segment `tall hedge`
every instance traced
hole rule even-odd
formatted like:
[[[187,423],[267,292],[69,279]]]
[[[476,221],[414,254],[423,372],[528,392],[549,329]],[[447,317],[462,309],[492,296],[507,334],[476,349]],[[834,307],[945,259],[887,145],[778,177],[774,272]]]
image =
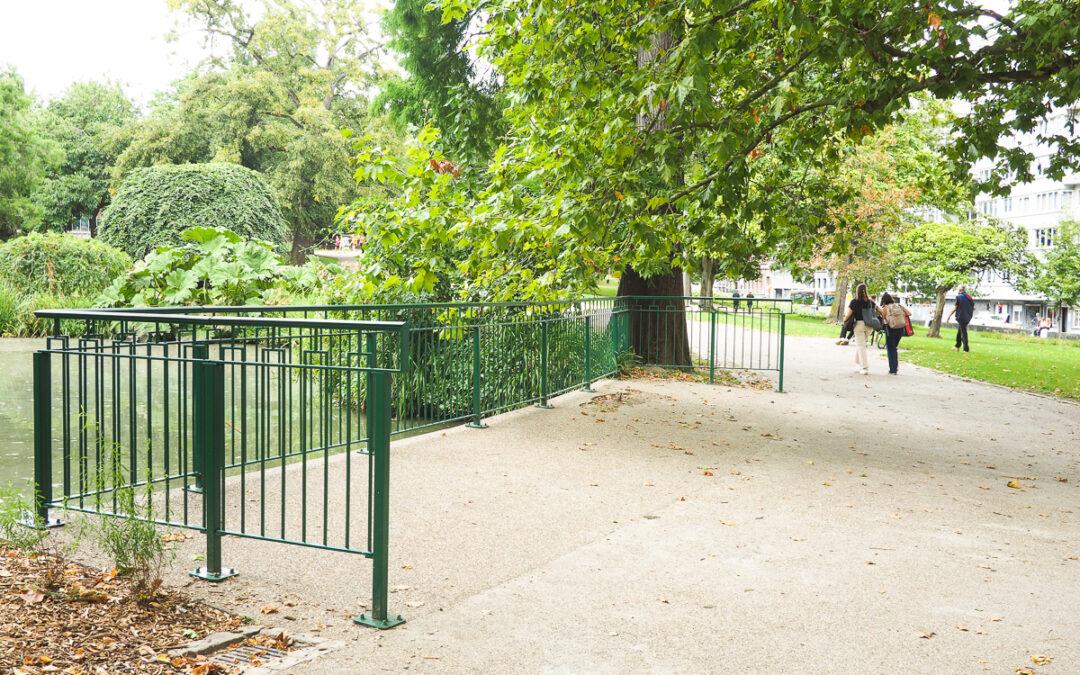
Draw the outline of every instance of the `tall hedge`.
[[[9,240],[0,245],[0,282],[20,294],[49,294],[54,296],[93,299],[117,277],[131,269],[132,261],[124,252],[96,240],[84,240],[68,235],[55,233],[43,234],[37,233]]]
[[[102,213],[99,231],[101,239],[138,259],[159,246],[175,246],[181,243],[179,233],[190,227],[200,226],[226,228],[246,239],[262,239],[283,250],[288,235],[286,222],[270,186],[258,172],[230,163],[165,165],[136,169],[125,178],[111,203]]]

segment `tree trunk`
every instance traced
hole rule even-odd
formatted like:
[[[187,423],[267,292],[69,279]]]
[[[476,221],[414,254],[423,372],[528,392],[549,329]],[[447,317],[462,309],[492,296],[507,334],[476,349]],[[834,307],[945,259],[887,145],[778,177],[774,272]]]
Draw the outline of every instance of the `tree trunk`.
[[[631,267],[627,265],[620,279],[617,295],[621,297],[634,296],[627,300],[627,305],[630,310],[630,346],[635,355],[645,363],[689,369],[692,365],[684,302],[680,297],[684,295],[682,272],[677,267],[665,274],[644,278]],[[652,295],[657,299],[647,299]]]
[[[692,281],[690,273],[685,269],[683,269],[682,274],[682,283],[684,295],[689,296],[693,295],[692,285]]]
[[[833,302],[831,306],[828,321],[831,323],[842,323],[846,313],[847,299],[849,284],[849,279],[845,270],[837,274],[836,288]]]
[[[937,297],[932,321],[927,333],[927,337],[936,338],[940,338],[940,333],[944,307],[945,305],[947,288],[939,288],[937,291]]]
[[[707,309],[712,309],[712,304],[711,299],[714,293],[713,288],[715,282],[714,265],[713,261],[706,256],[702,258],[701,265],[701,290],[700,295],[708,300],[703,301],[703,306]]]
[[[307,258],[307,250],[316,243],[314,239],[303,232],[299,230],[294,230],[289,258],[291,263],[297,265],[303,264]]]

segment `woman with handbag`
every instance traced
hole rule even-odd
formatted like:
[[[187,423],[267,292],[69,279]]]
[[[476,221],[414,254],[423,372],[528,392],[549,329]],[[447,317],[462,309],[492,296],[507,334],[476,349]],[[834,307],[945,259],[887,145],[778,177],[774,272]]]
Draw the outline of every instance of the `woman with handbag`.
[[[869,372],[867,345],[869,337],[874,330],[881,330],[882,326],[880,311],[868,294],[865,284],[858,284],[856,291],[856,296],[849,304],[848,310],[844,320],[855,319],[855,326],[854,335],[856,343],[856,350],[855,359],[857,366],[856,371],[866,376]]]
[[[896,375],[898,371],[898,345],[902,337],[906,335],[910,312],[891,297],[888,292],[882,295],[881,308],[886,326],[886,343],[890,374]]]

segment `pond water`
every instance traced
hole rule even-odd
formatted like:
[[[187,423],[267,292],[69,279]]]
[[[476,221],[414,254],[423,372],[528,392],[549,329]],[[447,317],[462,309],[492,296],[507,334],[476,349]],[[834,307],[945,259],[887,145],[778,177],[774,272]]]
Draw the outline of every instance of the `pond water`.
[[[1,338],[0,343],[0,487],[10,483],[20,488],[24,488],[33,475],[32,352],[44,346],[44,339],[34,338]]]

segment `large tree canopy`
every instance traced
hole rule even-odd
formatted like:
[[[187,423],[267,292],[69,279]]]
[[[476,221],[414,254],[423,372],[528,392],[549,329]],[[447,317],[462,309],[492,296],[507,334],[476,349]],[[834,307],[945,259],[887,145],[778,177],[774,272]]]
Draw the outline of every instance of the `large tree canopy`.
[[[1070,106],[1080,95],[1077,62],[1080,44],[1080,7],[1066,0],[1019,0],[1002,16],[971,0],[951,0],[914,6],[906,0],[862,2],[856,0],[611,2],[602,0],[442,0],[444,20],[463,21],[472,13],[486,18],[482,50],[503,83],[508,131],[490,166],[490,183],[473,212],[492,214],[488,240],[525,221],[542,240],[528,245],[570,247],[606,265],[617,256],[644,274],[658,274],[681,264],[700,236],[741,251],[735,262],[834,227],[798,198],[805,182],[790,166],[826,171],[839,160],[847,144],[884,126],[920,92],[965,103],[971,110],[948,145],[960,171],[978,155],[999,155],[999,138],[1008,132],[1032,130],[1053,106]],[[1019,150],[1000,151],[1001,168],[1025,176],[1029,158]],[[1047,138],[1062,149],[1050,170],[1076,164],[1078,147],[1062,138]],[[474,218],[466,227],[479,237]]]
[[[293,258],[302,258],[307,247],[328,234],[339,206],[357,195],[350,162],[353,144],[341,129],[372,133],[365,93],[378,74],[377,48],[364,31],[371,19],[359,0],[328,0],[318,3],[281,0],[262,2],[261,13],[249,12],[250,6],[234,0],[170,0],[170,6],[185,17],[186,24],[202,32],[213,55],[202,72],[193,74],[180,84],[175,95],[160,101],[152,114],[132,131],[132,139],[113,172],[117,182],[134,167],[165,163],[224,161],[238,163],[266,175],[290,224]]]
[[[42,219],[46,227],[59,230],[83,217],[89,218],[92,232],[96,231],[97,216],[109,201],[110,169],[123,147],[121,132],[124,126],[135,121],[135,108],[118,85],[87,82],[73,84],[63,96],[50,102],[42,114],[44,131],[62,151],[63,160],[46,172],[45,179],[35,192],[34,199],[43,209]]]
[[[401,55],[401,63],[408,77],[392,77],[380,84],[380,93],[372,105],[386,111],[396,123],[420,126],[431,124],[444,131],[444,144],[450,157],[470,168],[482,168],[492,150],[501,140],[501,102],[497,95],[498,88],[493,76],[479,77],[469,48],[471,26],[478,20],[472,12],[457,20],[443,21],[439,12],[433,11],[429,0],[396,0],[384,18],[384,27],[390,37],[389,47]]]
[[[892,268],[897,283],[936,299],[936,306],[928,337],[938,337],[946,294],[950,289],[960,286],[967,286],[973,290],[982,272],[994,270],[1011,275],[1022,283],[1031,270],[1031,261],[1027,253],[1027,239],[1025,231],[991,223],[967,220],[958,222],[945,223],[927,222],[914,227],[900,236],[892,246],[893,262]]]
[[[35,226],[40,221],[40,208],[32,202],[30,196],[41,180],[47,167],[56,161],[56,148],[43,137],[32,115],[32,98],[25,92],[22,78],[12,70],[0,70],[0,239],[5,239]]]

